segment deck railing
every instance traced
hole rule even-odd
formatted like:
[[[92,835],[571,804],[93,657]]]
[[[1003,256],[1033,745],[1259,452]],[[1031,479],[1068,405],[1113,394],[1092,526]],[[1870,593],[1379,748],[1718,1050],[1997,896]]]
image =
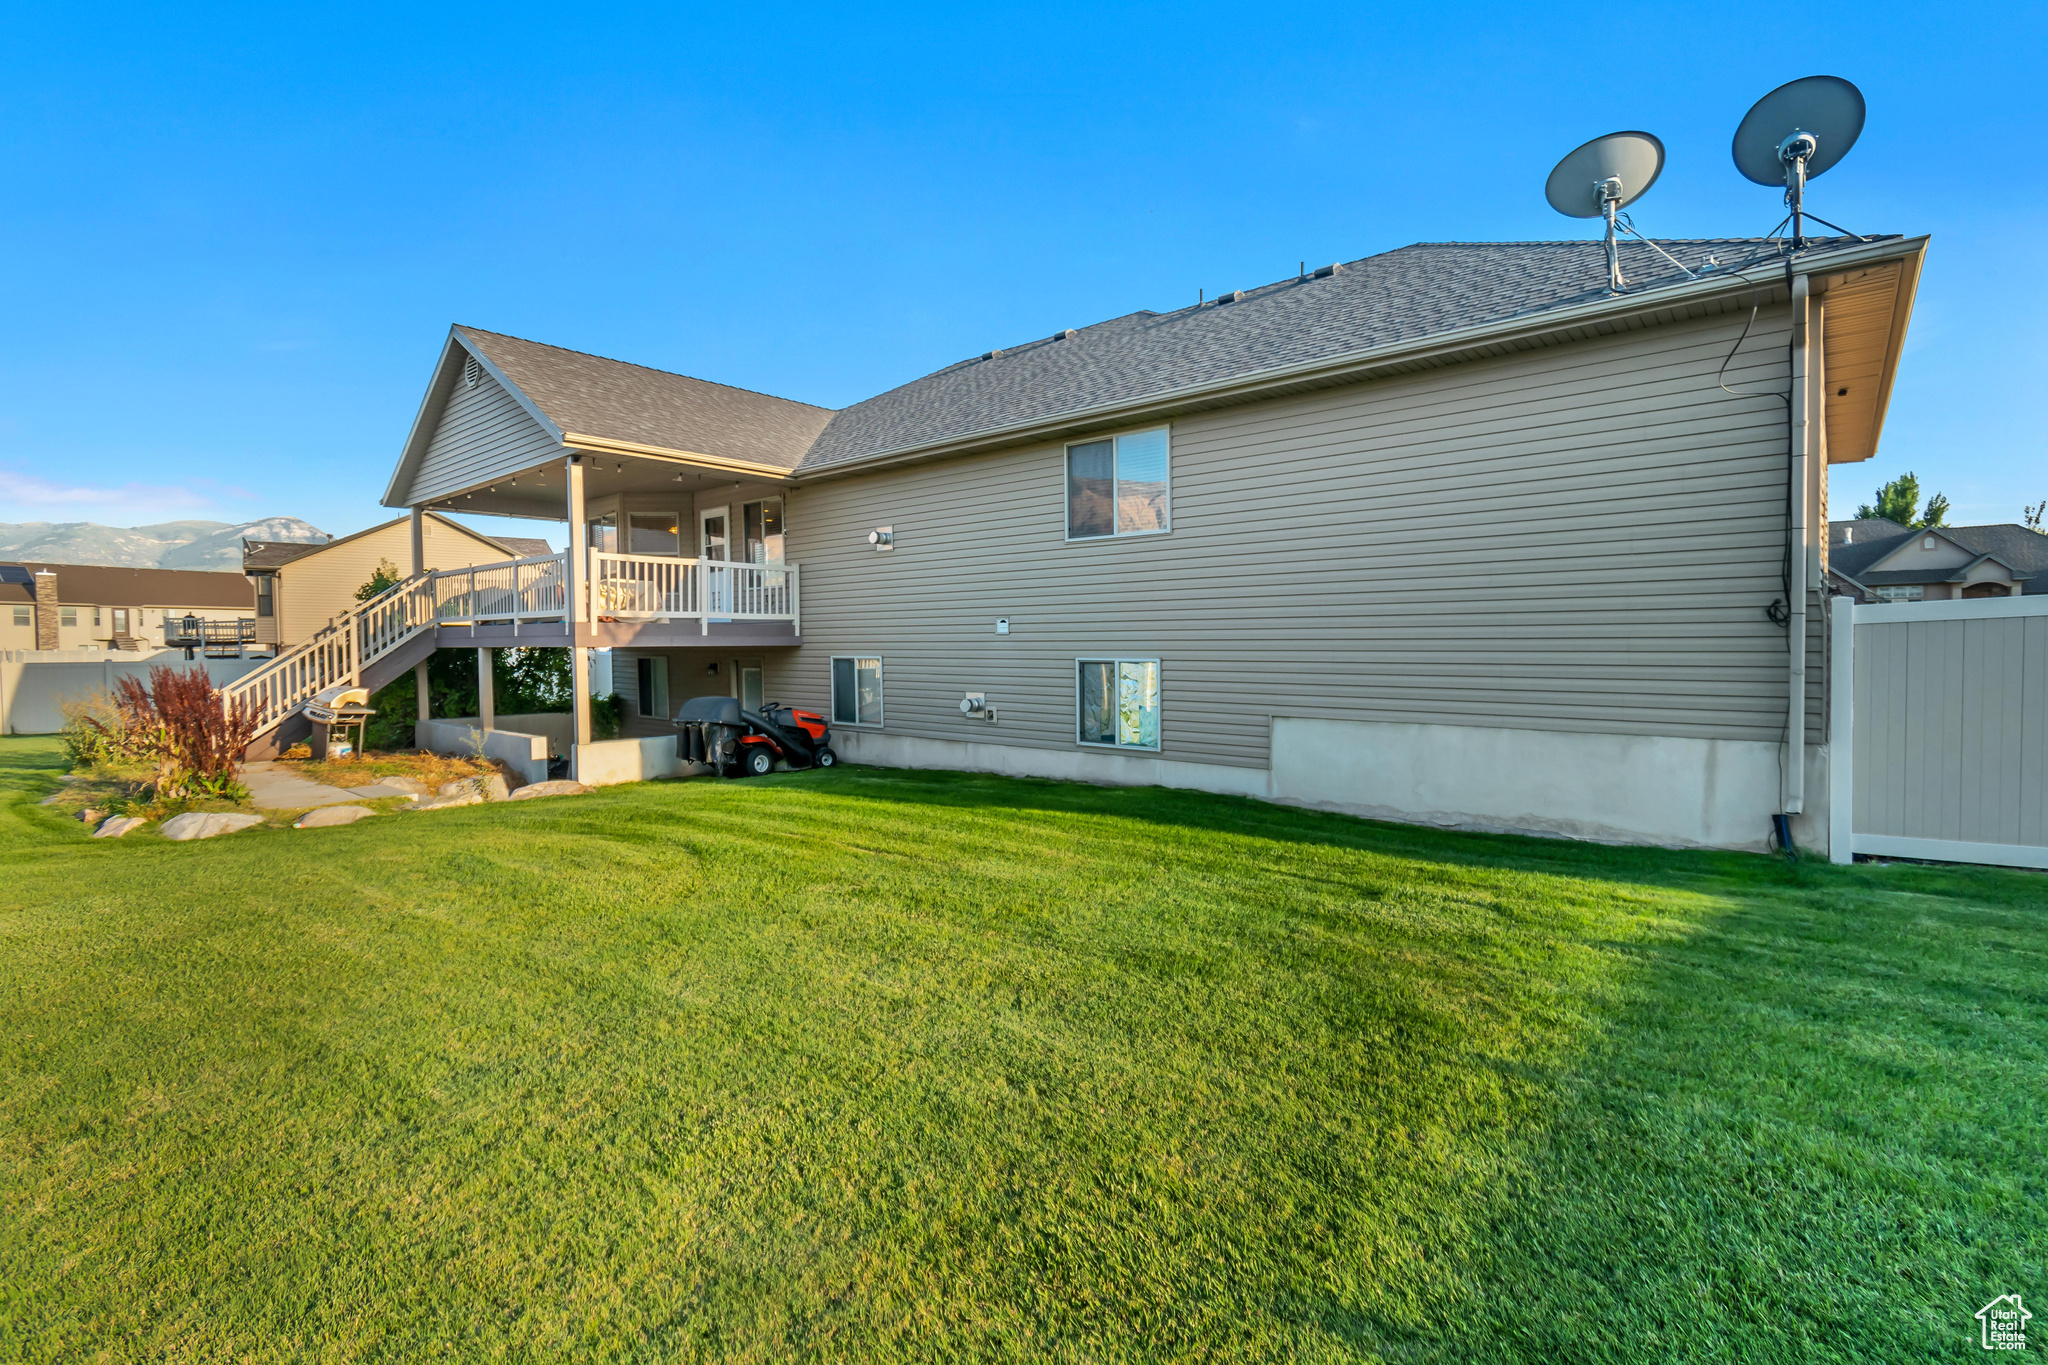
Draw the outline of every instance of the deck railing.
[[[432,577],[434,619],[441,624],[473,624],[484,621],[505,621],[518,622],[541,619],[559,620],[567,614],[567,555],[555,554],[436,572]]]
[[[750,620],[799,622],[799,572],[796,565],[751,563],[591,551],[590,585],[592,617],[632,621],[667,619],[695,619],[707,630],[712,622]]]

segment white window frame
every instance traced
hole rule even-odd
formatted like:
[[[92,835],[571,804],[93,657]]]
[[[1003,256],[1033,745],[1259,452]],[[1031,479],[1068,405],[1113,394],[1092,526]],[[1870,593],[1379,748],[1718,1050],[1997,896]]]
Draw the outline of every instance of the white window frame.
[[[1173,426],[1169,423],[1142,427],[1090,436],[1086,439],[1066,442],[1062,451],[1061,487],[1063,523],[1066,543],[1096,543],[1131,538],[1170,535],[1173,527],[1172,492]],[[1167,444],[1167,469],[1164,526],[1155,530],[1125,531],[1116,528],[1116,518],[1121,505],[1117,487],[1117,461],[1114,443],[1112,453],[1112,530],[1109,534],[1076,536],[1071,526],[1071,452],[1075,446],[1095,444],[1107,440],[1113,443],[1127,437],[1155,432],[1164,432]]]
[[[12,623],[16,627],[32,626],[34,621],[33,608],[29,606],[17,605],[13,609]]]
[[[1924,585],[1910,584],[1912,585],[1886,585],[1871,589],[1873,598],[1879,603],[1904,602],[1917,602],[1926,600]]]
[[[67,628],[76,629],[79,623],[79,609],[75,606],[59,606],[59,624],[61,628]]]
[[[878,653],[850,654],[831,655],[828,664],[828,722],[832,728],[849,728],[879,730],[884,728],[886,716],[886,665],[884,656]],[[858,687],[859,665],[862,660],[872,660],[876,667],[878,702],[878,714],[875,720],[842,721],[838,719],[836,662],[849,659],[854,665],[855,713],[859,715]]]
[[[1162,752],[1165,738],[1164,673],[1162,660],[1157,656],[1140,656],[1095,654],[1074,657],[1070,670],[1070,680],[1074,688],[1074,708],[1071,733],[1077,746],[1124,753],[1157,754]],[[1082,688],[1079,669],[1082,664],[1106,664],[1121,665],[1126,663],[1151,664],[1159,671],[1159,731],[1157,741],[1151,745],[1108,743],[1080,739],[1080,722],[1083,703]]]

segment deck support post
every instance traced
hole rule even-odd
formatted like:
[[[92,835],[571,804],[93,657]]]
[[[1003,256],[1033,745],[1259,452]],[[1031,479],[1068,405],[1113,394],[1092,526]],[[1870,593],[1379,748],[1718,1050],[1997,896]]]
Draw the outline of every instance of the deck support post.
[[[477,650],[479,714],[480,726],[487,731],[495,728],[495,707],[493,665],[496,649],[480,646]]]
[[[592,736],[592,725],[588,652],[579,638],[589,615],[588,597],[584,471],[579,454],[572,452],[566,456],[567,513],[569,525],[568,548],[569,633],[572,668],[572,707],[575,741],[578,746],[590,744]]]
[[[410,538],[411,576],[417,576],[425,571],[423,507],[417,505],[410,507]]]
[[[424,723],[431,718],[431,701],[428,672],[428,664],[425,660],[415,665],[414,671],[417,691],[417,721]]]

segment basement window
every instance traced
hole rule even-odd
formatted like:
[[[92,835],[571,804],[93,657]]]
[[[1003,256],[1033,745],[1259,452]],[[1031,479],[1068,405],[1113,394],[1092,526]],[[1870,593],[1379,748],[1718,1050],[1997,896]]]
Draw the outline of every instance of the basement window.
[[[834,724],[880,728],[883,723],[882,661],[877,657],[844,656],[831,658],[832,719]]]
[[[1085,746],[1100,746],[1158,751],[1160,744],[1160,665],[1158,659],[1077,659],[1077,688],[1078,742]]]
[[[1167,532],[1170,528],[1170,430],[1164,427],[1067,446],[1067,535],[1069,540]]]
[[[639,715],[662,719],[670,718],[668,690],[668,659],[661,657],[641,657],[636,660],[638,709]]]

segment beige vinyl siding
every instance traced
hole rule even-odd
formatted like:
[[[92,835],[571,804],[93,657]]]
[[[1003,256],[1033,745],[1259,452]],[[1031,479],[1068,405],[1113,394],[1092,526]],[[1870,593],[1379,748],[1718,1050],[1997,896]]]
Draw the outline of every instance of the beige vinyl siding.
[[[473,387],[463,384],[458,365],[451,393],[405,500],[413,506],[562,457],[559,443],[488,373]]]
[[[1156,656],[1162,660],[1162,757],[1264,767],[1272,714],[1754,740],[1780,740],[1785,727],[1785,636],[1763,613],[1779,592],[1785,529],[1787,315],[1783,307],[1759,317],[1720,390],[1715,375],[1741,328],[1741,316],[1679,324],[1184,418],[1173,425],[1171,534],[1065,543],[1063,447],[1052,444],[815,485],[791,496],[789,557],[803,566],[803,649],[769,664],[770,692],[818,709],[829,701],[828,657],[852,652],[883,655],[888,733],[1059,748],[1074,746],[1074,658]],[[1002,717],[995,726],[960,716],[964,692],[983,690]],[[864,543],[874,526],[893,525],[896,549],[880,555]],[[1811,662],[1815,701],[1822,686],[1817,648]]]
[[[356,592],[373,576],[380,560],[388,560],[402,576],[411,572],[410,522],[404,518],[283,565],[277,572],[276,605],[279,642],[290,647],[327,626],[330,620],[354,605]],[[426,567],[446,569],[506,560],[508,553],[488,541],[428,515],[422,530]]]

